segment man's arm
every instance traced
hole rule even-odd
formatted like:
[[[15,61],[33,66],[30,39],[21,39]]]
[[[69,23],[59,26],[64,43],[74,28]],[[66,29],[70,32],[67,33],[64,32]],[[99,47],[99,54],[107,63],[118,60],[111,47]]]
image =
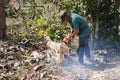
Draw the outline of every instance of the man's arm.
[[[68,27],[70,28],[71,34],[73,30],[71,24],[68,22],[67,21]]]
[[[80,30],[78,29],[76,30],[68,36],[67,37],[68,40],[72,40],[70,39],[72,38],[80,32]]]

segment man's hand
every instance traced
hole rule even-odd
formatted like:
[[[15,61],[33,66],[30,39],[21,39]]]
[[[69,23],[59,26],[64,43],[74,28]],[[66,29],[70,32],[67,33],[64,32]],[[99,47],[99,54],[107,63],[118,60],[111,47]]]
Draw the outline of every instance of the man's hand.
[[[64,37],[63,41],[67,44],[70,44],[72,39],[69,34],[68,36]]]
[[[63,40],[66,44],[70,44],[68,43],[72,42],[65,37]]]

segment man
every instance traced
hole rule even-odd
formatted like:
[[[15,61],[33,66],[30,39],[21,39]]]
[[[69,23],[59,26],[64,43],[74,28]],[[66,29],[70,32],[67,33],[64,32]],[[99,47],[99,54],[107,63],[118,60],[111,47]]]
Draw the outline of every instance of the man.
[[[73,13],[69,13],[65,11],[61,11],[63,12],[60,12],[60,17],[62,21],[62,22],[66,22],[67,23],[69,28],[70,28],[71,32],[69,36],[68,36],[64,38],[68,41],[70,41],[72,37],[73,39],[75,35],[78,35],[79,37],[79,47],[77,51],[77,52],[79,59],[78,60],[80,64],[84,64],[84,55],[87,55],[85,56],[89,59],[88,60],[92,61],[90,53],[90,49],[88,44],[89,36],[90,38],[91,29],[86,20],[81,16],[77,14]]]

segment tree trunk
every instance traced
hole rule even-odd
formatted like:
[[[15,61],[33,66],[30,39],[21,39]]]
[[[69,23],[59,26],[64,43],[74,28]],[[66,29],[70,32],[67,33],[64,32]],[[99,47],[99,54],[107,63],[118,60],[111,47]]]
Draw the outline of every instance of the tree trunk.
[[[0,0],[0,39],[2,39],[6,38],[6,18],[5,20],[6,15],[3,3],[3,0]]]
[[[52,54],[52,55],[56,55],[55,59],[55,63],[59,65],[62,65],[65,61],[64,55],[69,54],[70,48],[71,47],[69,47],[64,43],[55,42],[50,39],[50,37],[46,37],[46,39],[47,43],[46,43],[49,48],[57,52],[56,54]]]
[[[70,48],[71,47],[68,47],[65,43],[61,43],[52,41],[49,37],[46,37],[47,43],[46,43],[49,48],[56,51],[56,49],[59,53],[64,54],[69,54]]]

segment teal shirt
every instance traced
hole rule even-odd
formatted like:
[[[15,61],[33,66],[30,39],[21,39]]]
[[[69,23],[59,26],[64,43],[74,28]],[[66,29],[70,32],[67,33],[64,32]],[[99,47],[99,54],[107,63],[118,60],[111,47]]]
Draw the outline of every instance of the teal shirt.
[[[73,31],[77,30],[78,28],[80,31],[79,35],[78,33],[79,37],[85,37],[90,35],[91,31],[91,29],[87,22],[83,17],[79,15],[74,13],[70,13],[70,23],[73,29]]]

